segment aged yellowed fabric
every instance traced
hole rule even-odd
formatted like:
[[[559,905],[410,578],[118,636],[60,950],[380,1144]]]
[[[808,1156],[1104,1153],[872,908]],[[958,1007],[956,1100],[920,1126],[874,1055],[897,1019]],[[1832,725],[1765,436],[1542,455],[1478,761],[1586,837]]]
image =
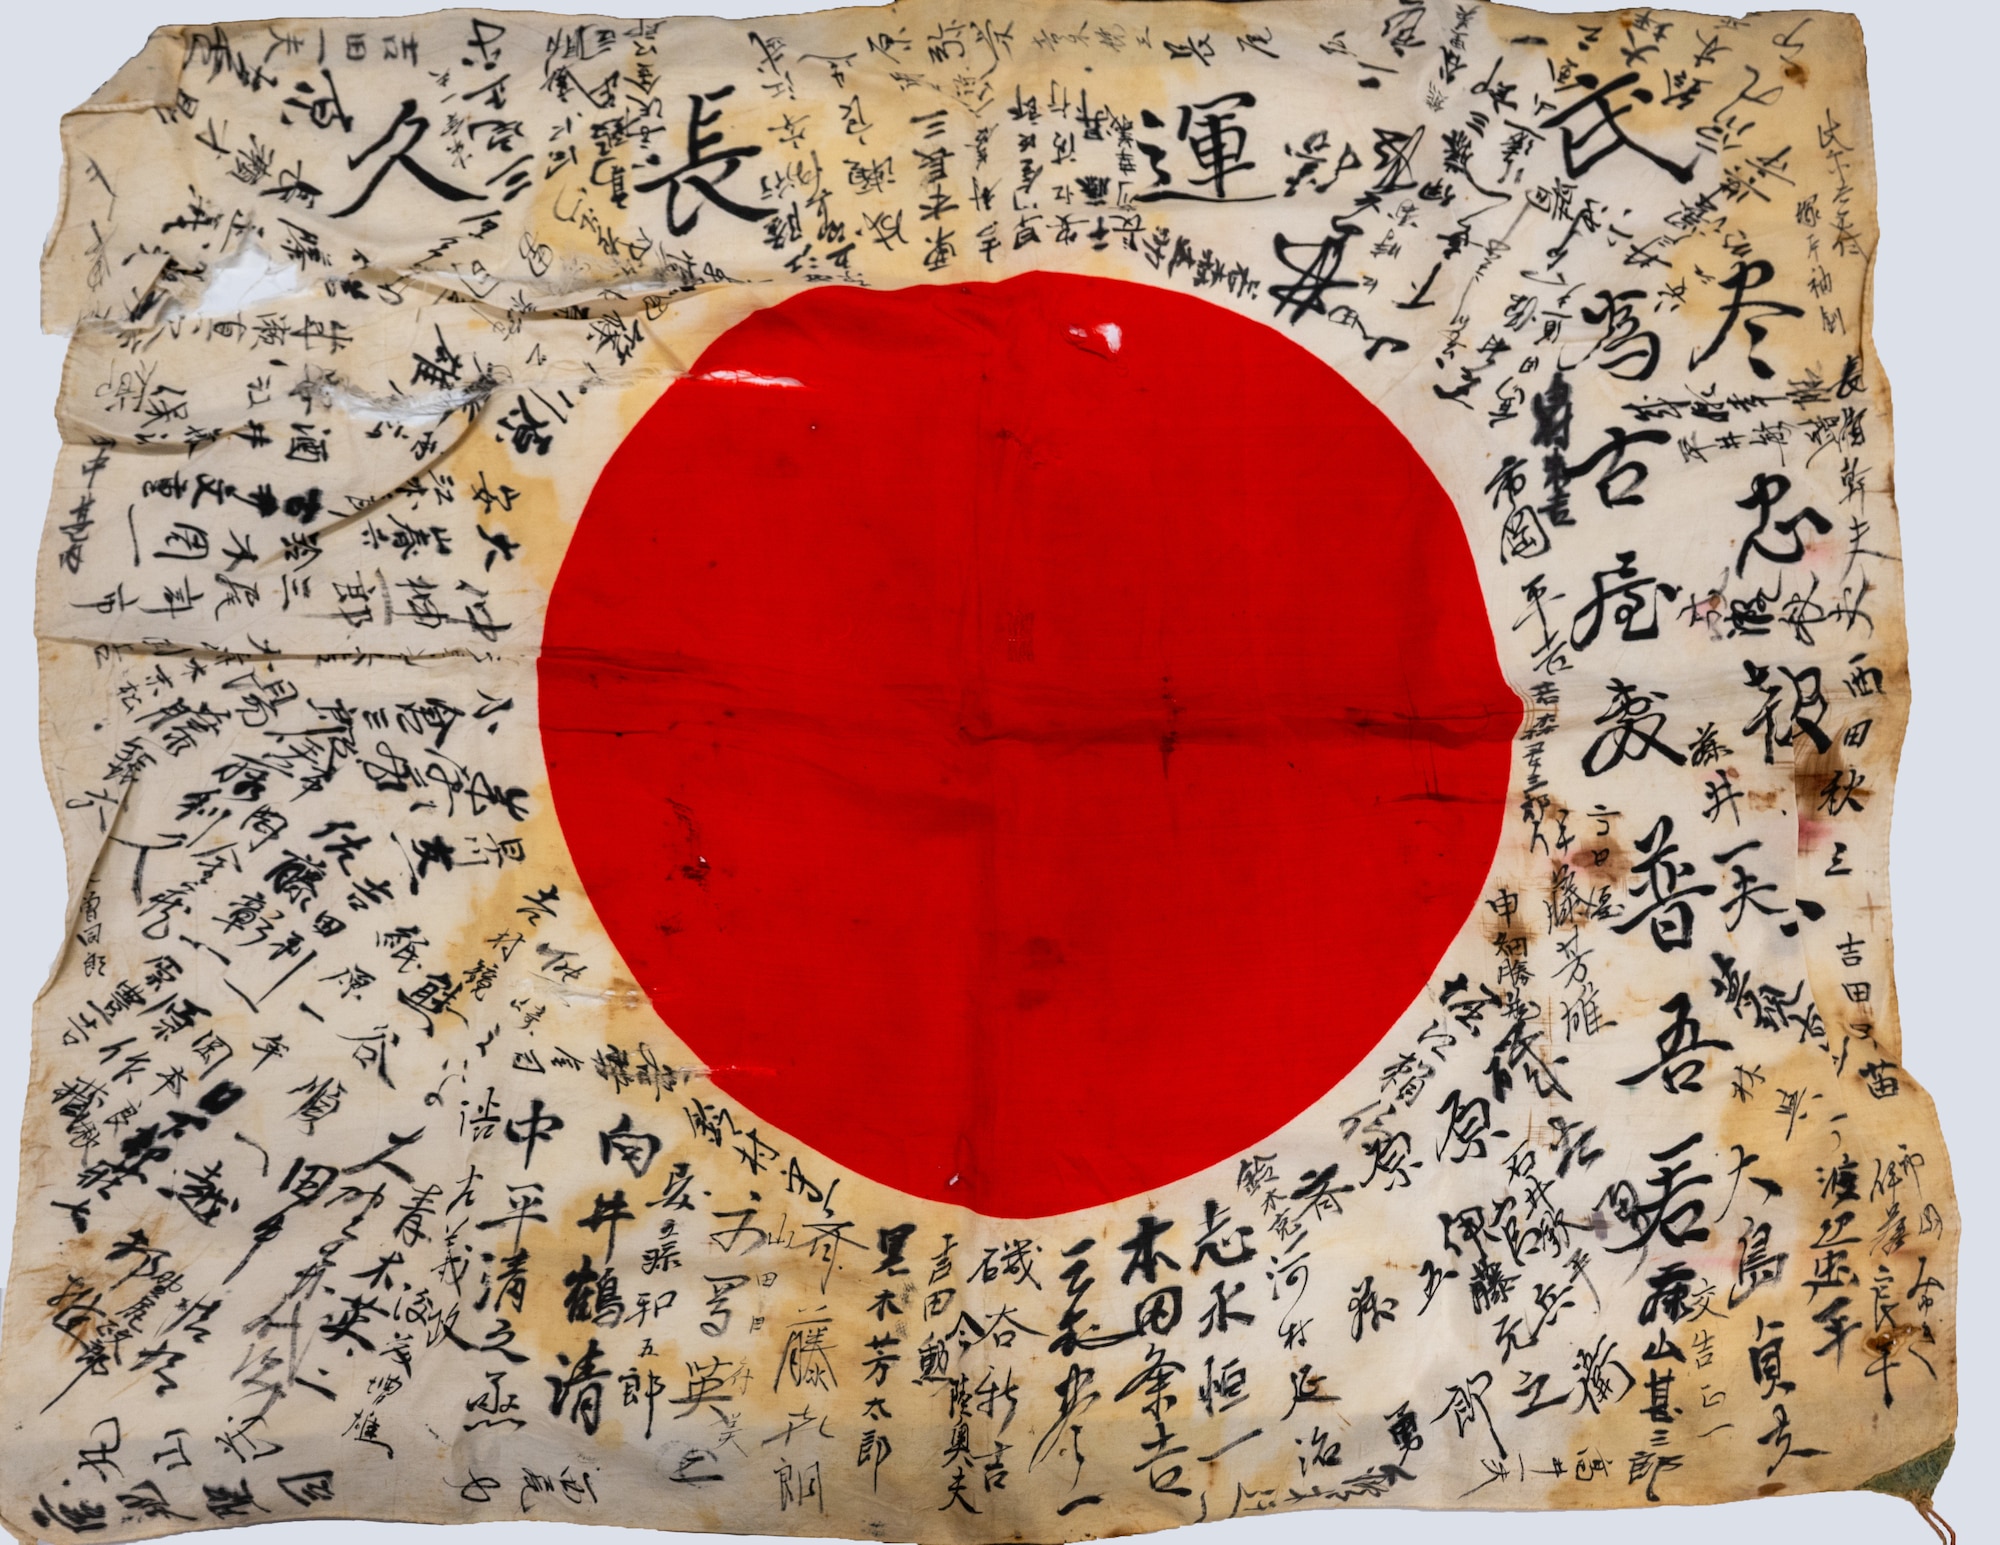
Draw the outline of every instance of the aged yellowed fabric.
[[[71,335],[39,589],[44,756],[69,855],[68,941],[38,1005],[0,1380],[7,1420],[0,1516],[18,1539],[128,1538],[284,1517],[515,1518],[919,1540],[1072,1539],[1336,1503],[1531,1509],[1692,1503],[1858,1486],[1940,1449],[1954,1431],[1956,1206],[1933,1104],[1903,1060],[1887,893],[1892,785],[1909,699],[1887,387],[1867,338],[1875,197],[1860,33],[1837,14],[1549,16],[1487,5],[1290,0],[1235,4],[898,4],[752,22],[584,20],[496,12],[164,29],[64,127],[67,174],[44,269],[43,324]],[[1523,705],[1503,830],[1479,904],[1377,1050],[1285,1128],[1200,1174],[1058,1218],[990,1219],[872,1182],[724,1098],[615,953],[566,855],[538,740],[536,661],[544,606],[597,473],[630,427],[736,321],[812,286],[986,282],[1038,269],[1123,279],[1202,297],[1312,350],[1383,410],[1429,464],[1463,521],[1503,671]],[[618,1185],[617,1286],[581,1294],[605,1221],[584,1222]],[[1129,1269],[1145,1221],[1172,1220],[1157,1284]],[[1188,1312],[1146,1320],[1141,1289],[1176,1281]]]

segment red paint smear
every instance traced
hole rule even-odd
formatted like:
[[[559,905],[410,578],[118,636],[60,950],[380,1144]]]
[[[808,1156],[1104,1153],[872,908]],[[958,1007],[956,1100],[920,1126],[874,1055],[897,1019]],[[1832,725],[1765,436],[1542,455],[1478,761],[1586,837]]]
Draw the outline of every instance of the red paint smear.
[[[746,1109],[875,1181],[998,1217],[1042,1217],[1153,1189],[1251,1146],[1315,1101],[1371,1049],[1416,995],[1476,900],[1497,842],[1520,703],[1502,680],[1472,561],[1450,502],[1405,438],[1343,379],[1276,331],[1199,300],[1126,282],[1039,273],[993,285],[811,290],[750,317],[718,340],[628,436],[599,479],[550,601],[540,683],[544,746],[561,823],[592,903],[654,1006]]]

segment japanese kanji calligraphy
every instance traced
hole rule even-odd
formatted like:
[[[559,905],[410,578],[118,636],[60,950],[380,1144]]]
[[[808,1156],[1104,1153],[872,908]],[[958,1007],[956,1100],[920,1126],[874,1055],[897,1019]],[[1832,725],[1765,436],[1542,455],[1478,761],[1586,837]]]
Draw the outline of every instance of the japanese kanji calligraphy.
[[[1297,1508],[1628,1508],[1875,1486],[1927,1505],[1954,1434],[1957,1211],[1941,1133],[1897,1021],[1888,889],[1889,803],[1910,698],[1886,383],[1868,338],[1875,185],[1860,30],[1832,13],[1552,15],[1451,0],[900,1],[765,21],[577,19],[502,12],[164,28],[65,125],[63,198],[44,264],[43,326],[70,335],[39,584],[43,754],[68,853],[67,942],[37,1005],[14,1261],[3,1308],[0,1520],[21,1541],[123,1540],[290,1517],[518,1519],[933,1542],[1088,1539]]]

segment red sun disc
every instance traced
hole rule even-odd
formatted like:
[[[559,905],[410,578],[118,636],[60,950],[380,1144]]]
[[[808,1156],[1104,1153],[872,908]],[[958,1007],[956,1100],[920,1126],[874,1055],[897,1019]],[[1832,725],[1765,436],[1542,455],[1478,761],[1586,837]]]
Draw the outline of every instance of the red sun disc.
[[[626,437],[597,482],[553,590],[539,671],[542,738],[558,815],[589,898],[651,1003],[746,1110],[876,1181],[996,1217],[1038,1217],[1113,1200],[1178,1179],[1268,1136],[1351,1070],[1410,1004],[1475,903],[1497,843],[1520,704],[1503,680],[1472,560],[1452,504],[1404,436],[1339,375],[1276,330],[1199,299],[1122,281],[1038,273],[991,285],[812,289],[749,317],[717,340]]]

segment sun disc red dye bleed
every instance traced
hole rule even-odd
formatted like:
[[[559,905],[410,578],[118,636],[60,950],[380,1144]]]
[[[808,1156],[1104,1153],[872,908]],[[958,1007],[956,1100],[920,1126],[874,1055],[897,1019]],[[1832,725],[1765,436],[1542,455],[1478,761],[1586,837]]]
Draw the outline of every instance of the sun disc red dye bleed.
[[[1475,903],[1497,843],[1520,704],[1502,679],[1474,567],[1452,504],[1402,434],[1340,376],[1274,329],[1197,299],[1129,282],[1037,273],[997,284],[809,290],[750,317],[718,339],[632,430],[600,476],[554,586],[540,668],[541,728],[557,812],[588,896],[651,1003],[745,1110],[875,1181],[997,1217],[1042,1217],[1158,1188],[1265,1138],[1347,1074],[1410,1004]]]

